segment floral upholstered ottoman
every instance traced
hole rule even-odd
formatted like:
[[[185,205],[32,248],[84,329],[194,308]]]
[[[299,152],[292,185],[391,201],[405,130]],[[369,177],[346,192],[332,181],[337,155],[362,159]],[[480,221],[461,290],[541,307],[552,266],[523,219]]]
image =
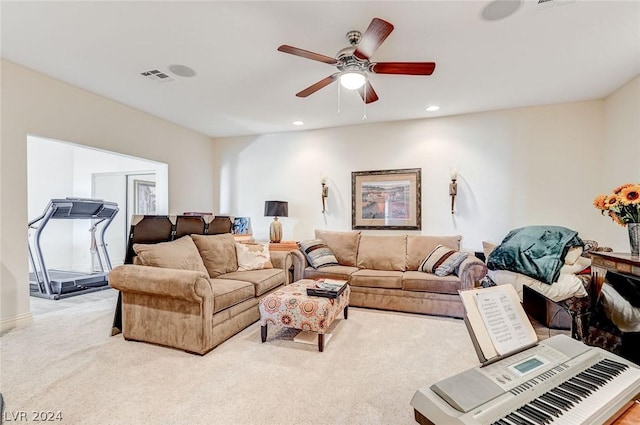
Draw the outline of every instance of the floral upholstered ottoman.
[[[321,353],[324,348],[324,335],[340,312],[344,310],[344,318],[348,319],[348,308],[350,292],[349,286],[336,298],[319,297],[307,295],[307,289],[316,287],[316,281],[308,279],[302,279],[273,292],[262,299],[259,306],[261,321],[261,339],[263,343],[266,341],[268,324],[310,331],[318,333],[318,348]]]

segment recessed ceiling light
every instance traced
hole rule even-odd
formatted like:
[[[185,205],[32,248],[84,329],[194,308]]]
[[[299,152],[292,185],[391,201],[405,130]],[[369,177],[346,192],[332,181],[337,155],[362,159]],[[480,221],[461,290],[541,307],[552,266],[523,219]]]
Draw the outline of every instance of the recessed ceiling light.
[[[481,12],[481,18],[486,21],[496,21],[501,20],[510,16],[518,10],[522,4],[522,0],[494,0],[486,5]]]
[[[296,126],[301,126],[305,123],[302,121],[294,121],[292,124]]]
[[[432,112],[436,111],[440,109],[440,107],[436,105],[431,105],[426,108],[426,109],[428,112]]]
[[[192,77],[196,75],[196,72],[191,68],[187,66],[178,64],[173,64],[168,67],[169,71],[176,75],[183,77]]]

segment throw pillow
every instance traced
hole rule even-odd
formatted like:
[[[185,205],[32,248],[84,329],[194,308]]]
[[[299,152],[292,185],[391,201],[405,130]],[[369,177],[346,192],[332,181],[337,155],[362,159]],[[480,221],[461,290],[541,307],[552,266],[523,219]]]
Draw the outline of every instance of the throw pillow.
[[[298,243],[299,249],[303,252],[309,263],[314,269],[327,266],[338,265],[338,262],[335,256],[329,247],[325,244],[323,240],[317,239],[313,240],[301,241]]]
[[[448,257],[441,265],[436,268],[435,273],[438,276],[446,276],[455,272],[457,276],[458,272],[458,268],[463,261],[468,257],[468,253],[464,252],[456,252]]]
[[[425,253],[429,253],[438,245],[443,245],[458,250],[460,249],[460,243],[462,236],[458,235],[447,236],[415,235],[407,235],[406,242],[406,271],[415,271],[419,270],[420,265],[424,259]]]
[[[514,286],[521,300],[523,299],[523,286],[527,286],[554,302],[560,302],[569,298],[574,297],[580,298],[588,295],[580,278],[573,274],[560,273],[558,280],[551,285],[529,277],[525,275],[505,270],[488,270],[487,275],[498,285],[505,285],[509,284]]]
[[[140,264],[147,266],[198,271],[208,274],[198,250],[192,239],[188,235],[174,241],[157,243],[158,244],[134,244],[133,249],[136,254]]]
[[[564,259],[564,263],[567,265],[574,265],[576,262],[581,256],[583,252],[583,247],[581,246],[573,246],[568,249]]]
[[[579,257],[572,265],[564,264],[561,268],[561,273],[573,274],[577,274],[589,267],[591,264],[591,259],[583,257]]]
[[[457,267],[467,258],[468,253],[460,252],[449,248],[439,244],[425,259],[420,266],[419,270],[428,273],[433,273],[439,276],[446,276],[454,272]]]
[[[244,271],[265,269],[269,269],[273,268],[270,258],[269,245],[267,244],[255,243],[236,243],[236,247],[238,267],[237,271]]]

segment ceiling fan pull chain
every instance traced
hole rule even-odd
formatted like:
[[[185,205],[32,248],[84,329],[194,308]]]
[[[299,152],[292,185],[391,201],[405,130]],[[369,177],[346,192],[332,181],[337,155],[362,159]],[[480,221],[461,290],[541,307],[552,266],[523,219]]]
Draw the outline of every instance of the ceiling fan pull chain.
[[[367,120],[366,109],[367,101],[366,103],[367,95],[367,85],[365,82],[364,89],[363,115],[362,120]]]
[[[341,113],[341,107],[340,109],[341,101],[341,87],[340,89],[341,84],[338,84],[338,91],[337,102],[338,100],[337,109],[337,115],[340,115]]]

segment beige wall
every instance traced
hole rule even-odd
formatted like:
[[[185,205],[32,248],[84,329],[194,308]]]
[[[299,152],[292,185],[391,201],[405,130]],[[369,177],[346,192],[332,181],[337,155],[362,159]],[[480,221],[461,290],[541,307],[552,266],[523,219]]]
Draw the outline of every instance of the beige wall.
[[[270,218],[262,217],[263,201],[271,198],[289,201],[289,218],[282,218],[285,239],[310,239],[315,228],[346,230],[351,229],[351,171],[405,168],[422,168],[422,231],[409,233],[438,234],[462,234],[464,248],[480,250],[482,240],[500,241],[511,228],[534,224],[554,224],[574,228],[586,237],[593,237],[600,218],[590,204],[596,193],[600,147],[605,133],[603,100],[419,120],[218,140],[216,157],[221,163],[221,212],[251,216],[254,233],[258,239],[266,239]],[[450,198],[448,194],[449,169],[456,166],[459,174],[455,216],[450,213]],[[329,187],[328,214],[321,215],[320,181],[323,175],[327,176]],[[386,231],[366,231],[370,233],[382,233]]]
[[[599,193],[611,193],[614,188],[624,183],[634,182],[640,183],[640,76],[638,76],[606,99],[605,106],[606,143],[603,147],[602,154],[602,159],[599,163],[602,177],[597,187]],[[627,230],[615,224],[607,217],[600,218],[603,238],[611,241],[612,245],[619,247],[621,251],[629,252],[630,248]]]
[[[422,169],[422,231],[409,233],[438,234],[462,234],[464,248],[480,250],[482,240],[500,241],[510,229],[524,225],[545,224],[561,225],[577,230],[583,238],[593,238],[620,251],[629,251],[626,231],[606,221],[592,205],[592,200],[599,194],[627,181],[640,181],[637,165],[630,159],[639,157],[640,143],[640,76],[604,100],[508,110],[439,118],[216,140],[216,167],[220,172],[220,212],[251,217],[256,239],[267,239],[270,219],[262,216],[264,201],[270,199],[289,200],[289,218],[282,218],[285,239],[311,239],[315,228],[346,230],[351,229],[351,171],[418,167]],[[449,171],[453,167],[458,168],[459,176],[455,216],[450,214],[448,193]],[[329,188],[328,213],[321,215],[320,181],[323,175],[327,177]],[[629,160],[626,167],[620,163],[622,157]],[[370,233],[399,233],[386,231],[366,231]]]
[[[162,162],[169,164],[169,213],[179,213],[189,210],[217,211],[217,203],[214,199],[215,174],[212,167],[213,149],[211,139],[156,117],[3,60],[1,71],[1,117],[0,198],[1,202],[0,229],[0,327],[4,329],[30,320],[29,303],[27,241],[27,134],[57,139]]]

